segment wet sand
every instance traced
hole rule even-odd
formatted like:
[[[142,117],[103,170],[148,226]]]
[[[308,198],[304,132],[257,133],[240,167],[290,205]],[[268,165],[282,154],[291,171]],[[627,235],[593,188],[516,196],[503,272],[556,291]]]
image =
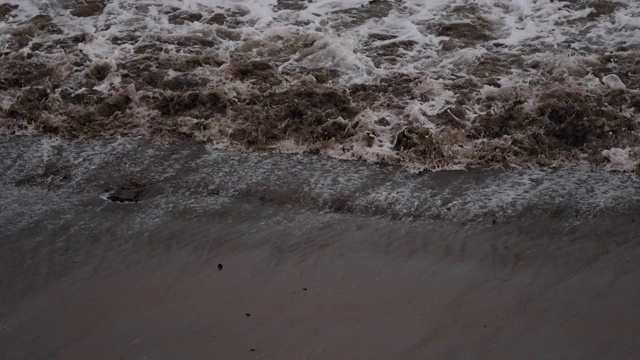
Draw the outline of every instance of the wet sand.
[[[198,146],[164,146],[141,143],[69,143],[14,137],[0,140],[3,208],[0,212],[0,359],[164,359],[187,358],[218,359],[325,359],[329,358],[488,359],[540,358],[549,359],[632,359],[640,357],[640,256],[637,197],[639,184],[629,177],[582,169],[549,172],[498,170],[412,175],[395,168],[292,156],[252,156],[210,151]],[[110,201],[114,194],[137,202]]]

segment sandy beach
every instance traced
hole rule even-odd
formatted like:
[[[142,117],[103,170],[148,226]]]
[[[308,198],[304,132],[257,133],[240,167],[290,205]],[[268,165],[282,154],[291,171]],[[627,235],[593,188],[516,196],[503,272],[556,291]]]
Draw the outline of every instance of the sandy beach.
[[[640,359],[640,0],[482,0],[0,0],[0,359],[297,359]]]
[[[0,359],[382,359],[634,359],[640,357],[640,289],[638,201],[640,185],[629,176],[579,168],[552,171],[481,170],[465,172],[412,174],[398,168],[288,155],[242,155],[210,150],[203,146],[154,145],[140,141],[66,142],[37,138],[5,137],[0,141],[3,209],[0,213]],[[494,189],[509,180],[513,183],[508,197]],[[373,196],[384,191],[387,198]],[[573,185],[562,177],[576,179]]]

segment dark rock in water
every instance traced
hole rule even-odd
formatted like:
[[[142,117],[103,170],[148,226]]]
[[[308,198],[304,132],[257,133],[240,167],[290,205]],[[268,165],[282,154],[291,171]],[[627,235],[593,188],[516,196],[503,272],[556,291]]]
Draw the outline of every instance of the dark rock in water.
[[[104,97],[103,93],[97,90],[93,89],[83,89],[83,91],[75,91],[69,88],[65,88],[60,89],[58,94],[63,102],[70,104],[77,105],[84,105],[91,104],[94,99],[101,99]]]
[[[138,190],[123,190],[117,191],[107,196],[107,199],[113,202],[122,202],[120,203],[129,202],[138,202],[144,193],[144,190]]]
[[[201,20],[203,16],[199,13],[192,13],[184,11],[179,11],[174,13],[173,13],[168,16],[168,22],[175,25],[182,25],[186,22],[197,22]]]
[[[386,127],[390,126],[391,124],[387,118],[383,117],[378,119],[377,119],[374,121],[375,125],[379,126]]]
[[[191,35],[189,36],[180,36],[170,40],[172,41],[167,41],[167,43],[173,44],[184,47],[196,47],[196,46],[208,48],[214,47],[217,43],[213,39],[206,37]]]
[[[231,72],[241,80],[244,80],[251,77],[256,77],[261,75],[265,75],[271,78],[274,67],[269,62],[261,61],[247,61],[243,62],[238,62],[234,64]]]
[[[181,75],[163,80],[160,84],[160,88],[173,91],[179,91],[196,88],[202,87],[206,84],[206,80],[186,75]]]
[[[92,1],[85,4],[77,6],[75,9],[71,10],[71,15],[78,17],[89,17],[99,15],[104,11],[106,5],[104,1]]]
[[[1,4],[0,7],[0,21],[5,21],[9,14],[19,7],[18,5],[8,4]]]
[[[94,64],[89,71],[88,75],[93,79],[100,81],[101,81],[105,80],[108,75],[111,71],[112,69],[111,64],[107,62],[99,62],[95,64]]]
[[[457,39],[463,39],[467,41],[487,41],[491,39],[490,34],[483,26],[488,26],[484,24],[479,25],[463,22],[459,23],[453,23],[445,24],[441,26],[438,32],[438,36],[444,36]]]
[[[277,2],[276,9],[281,10],[291,10],[298,11],[306,9],[306,7],[310,4],[306,1],[294,0],[278,0]]]
[[[135,181],[129,181],[116,187],[111,192],[106,198],[112,202],[124,203],[139,202],[149,191],[149,186]]]
[[[458,49],[456,42],[451,39],[448,40],[444,41],[443,41],[441,45],[441,49],[448,52],[451,51]]]
[[[44,45],[43,43],[37,42],[32,42],[31,45],[30,50],[33,52],[39,51]],[[28,46],[28,43],[27,44]]]
[[[52,17],[48,15],[40,14],[33,17],[19,27],[11,31],[11,36],[20,46],[24,47],[35,37],[37,33],[58,34],[62,34],[63,30],[58,25],[54,23]]]
[[[50,109],[47,101],[49,98],[50,92],[44,87],[33,86],[35,87],[28,87],[21,91],[20,94],[16,100],[5,113],[10,117],[16,119],[22,118],[23,119],[34,120],[38,119],[41,111],[46,111]]]
[[[124,112],[128,107],[132,100],[126,95],[122,94],[118,94],[113,96],[101,104],[100,105],[97,110],[98,114],[105,117],[110,117],[117,112]]]
[[[27,46],[28,46],[31,41],[32,37],[26,34],[19,34],[13,36],[15,43],[19,48],[23,48]]]
[[[222,27],[218,27],[215,31],[217,37],[224,40],[236,41],[240,41],[242,37],[242,32],[235,30],[229,29]]]
[[[220,13],[216,13],[207,20],[204,22],[208,24],[224,25],[224,24],[226,20],[226,16],[224,14]]]

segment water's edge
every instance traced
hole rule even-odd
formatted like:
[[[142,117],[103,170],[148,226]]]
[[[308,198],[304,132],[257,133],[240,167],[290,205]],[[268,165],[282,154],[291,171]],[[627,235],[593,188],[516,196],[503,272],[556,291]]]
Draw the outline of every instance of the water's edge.
[[[638,267],[638,182],[632,177],[583,166],[554,170],[486,170],[413,174],[401,168],[305,156],[236,154],[192,144],[164,145],[135,140],[70,142],[34,137],[4,137],[0,139],[0,259],[0,358],[104,358],[111,355],[123,358],[305,358],[445,358],[494,359],[531,358],[631,358],[638,353]]]

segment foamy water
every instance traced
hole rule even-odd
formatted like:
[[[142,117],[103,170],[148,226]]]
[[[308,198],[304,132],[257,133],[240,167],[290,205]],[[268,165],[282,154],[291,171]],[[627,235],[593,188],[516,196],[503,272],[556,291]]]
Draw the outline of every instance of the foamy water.
[[[311,152],[339,158],[403,164],[412,169],[457,169],[475,165],[554,166],[585,160],[605,162],[612,171],[635,171],[639,160],[640,62],[640,5],[637,1],[457,0],[234,1],[226,0],[90,1],[83,7],[73,0],[8,0],[5,19],[0,25],[2,56],[0,87],[1,127],[6,134],[48,133],[67,137],[144,136],[162,139],[191,138],[225,148],[254,151]]]

